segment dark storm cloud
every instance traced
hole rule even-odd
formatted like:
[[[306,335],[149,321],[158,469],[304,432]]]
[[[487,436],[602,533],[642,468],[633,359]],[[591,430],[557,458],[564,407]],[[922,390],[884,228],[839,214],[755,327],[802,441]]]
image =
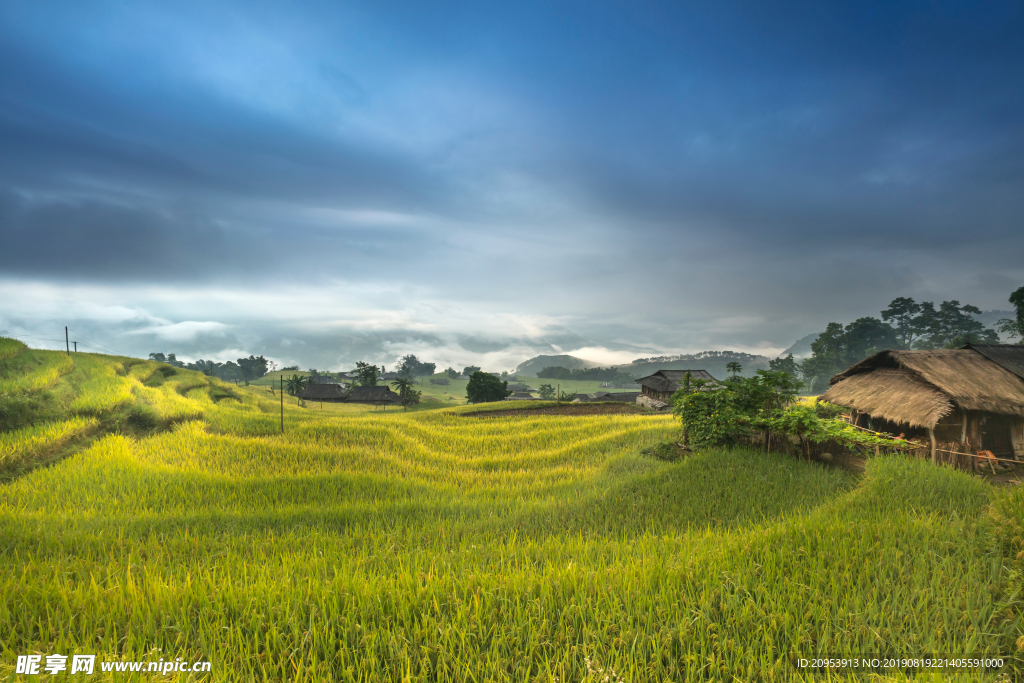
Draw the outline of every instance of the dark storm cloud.
[[[247,346],[256,320],[269,314],[262,299],[282,285],[310,286],[324,297],[316,312],[346,328],[335,341],[309,332],[311,355],[326,365],[335,344],[385,358],[392,348],[440,347],[484,356],[515,348],[602,346],[614,350],[734,345],[783,346],[829,321],[876,313],[893,296],[960,300],[997,308],[1024,275],[1024,10],[1019,3],[732,3],[448,5],[407,3],[400,12],[353,4],[188,3],[173,7],[146,4],[8,4],[0,11],[0,266],[4,275],[28,281],[112,284],[130,303],[135,287],[233,286],[252,298],[231,308],[231,331],[217,330],[212,342]],[[216,314],[199,298],[187,314],[150,301],[152,317],[199,323]],[[285,326],[259,343],[302,344]],[[437,331],[417,337],[402,324]]]

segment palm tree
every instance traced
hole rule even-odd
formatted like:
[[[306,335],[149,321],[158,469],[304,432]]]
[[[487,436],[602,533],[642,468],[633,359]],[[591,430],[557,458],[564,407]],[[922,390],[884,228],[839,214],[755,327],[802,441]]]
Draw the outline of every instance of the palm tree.
[[[734,377],[742,371],[742,367],[740,363],[735,361],[727,363],[726,367],[727,371],[732,373]]]
[[[295,395],[303,389],[307,384],[307,378],[296,374],[293,374],[291,378],[286,379],[285,383],[289,394]]]
[[[407,410],[408,404],[417,402],[418,394],[413,388],[413,382],[408,378],[404,377],[400,377],[396,380],[392,381],[392,386],[395,387],[402,400],[402,404],[405,410]]]

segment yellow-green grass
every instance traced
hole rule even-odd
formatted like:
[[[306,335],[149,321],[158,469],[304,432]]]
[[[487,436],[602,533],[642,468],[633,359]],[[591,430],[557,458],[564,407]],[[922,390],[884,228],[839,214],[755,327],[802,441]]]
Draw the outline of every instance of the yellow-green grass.
[[[0,367],[0,393],[23,391],[36,392],[53,385],[59,378],[72,370],[74,363],[71,356],[63,353],[33,350],[26,350],[3,359],[3,363]]]
[[[14,339],[4,337],[0,337],[0,360],[11,358],[27,350],[27,346],[23,343]]]
[[[89,432],[97,426],[97,421],[93,418],[76,417],[69,420],[35,425],[10,432],[0,432],[0,470],[16,469],[24,463],[33,459],[62,445],[75,436]]]
[[[99,414],[123,407],[133,402],[132,388],[140,383],[134,377],[121,374],[125,372],[124,363],[119,359],[111,357],[104,358],[93,354],[81,354],[74,359],[76,363],[85,366],[89,378],[81,385],[79,394],[72,405],[72,411],[81,414]]]
[[[145,438],[108,435],[74,457],[0,487],[0,622],[7,627],[0,648],[0,674],[9,672],[18,653],[98,654],[102,658],[180,657],[214,662],[208,681],[599,681],[612,670],[626,681],[727,680],[803,680],[791,659],[823,654],[1010,653],[1020,632],[1015,585],[997,535],[1024,506],[1004,505],[1004,517],[994,521],[985,513],[994,490],[978,478],[916,460],[873,458],[863,478],[787,457],[742,450],[702,452],[675,464],[644,458],[640,450],[676,436],[678,426],[667,415],[524,415],[479,419],[466,413],[509,408],[509,404],[406,413],[348,404],[325,404],[323,411],[285,404],[286,432],[279,433],[278,398],[253,387],[216,403],[202,387],[185,392],[204,417]],[[996,680],[994,675],[962,674],[959,680]]]

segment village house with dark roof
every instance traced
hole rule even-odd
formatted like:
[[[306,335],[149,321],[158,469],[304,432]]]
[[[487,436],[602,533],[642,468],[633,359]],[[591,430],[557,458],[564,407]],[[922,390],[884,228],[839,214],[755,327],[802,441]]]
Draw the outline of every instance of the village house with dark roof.
[[[326,384],[312,384],[297,393],[299,399],[324,402],[342,402],[346,401],[348,396],[344,385],[334,383]]]
[[[673,394],[682,387],[686,376],[689,372],[692,381],[701,380],[717,386],[718,382],[712,375],[703,369],[685,369],[683,370],[660,370],[648,376],[635,380],[641,387],[640,395],[635,399],[638,404],[658,410],[665,410],[671,407],[671,399]]]
[[[515,392],[503,399],[509,401],[534,400],[540,400],[528,392]]]
[[[402,397],[385,386],[356,386],[348,395],[347,402],[354,403],[360,403],[376,405],[383,405],[400,403]]]

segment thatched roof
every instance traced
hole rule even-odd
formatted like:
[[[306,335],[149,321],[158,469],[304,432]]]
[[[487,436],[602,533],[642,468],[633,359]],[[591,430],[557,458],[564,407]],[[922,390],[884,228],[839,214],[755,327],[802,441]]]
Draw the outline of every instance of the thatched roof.
[[[298,393],[298,397],[305,400],[326,400],[337,401],[344,400],[347,395],[342,385],[338,384],[312,384],[307,387]]]
[[[1007,370],[1024,379],[1024,345],[1001,344],[997,345],[968,344],[961,348],[974,350]]]
[[[934,427],[941,418],[957,409],[1011,415],[1024,416],[1024,380],[972,349],[925,351],[882,351],[854,365],[830,379],[831,387],[820,399],[894,422],[921,427]]]
[[[702,380],[711,383],[717,383],[714,377],[704,369],[697,370],[660,370],[649,376],[634,381],[642,386],[647,386],[658,392],[674,392],[682,387],[687,372],[691,375],[691,380]]]
[[[396,393],[392,391],[385,386],[358,386],[351,391],[348,397],[348,402],[357,403],[371,403],[375,404],[396,403],[401,401],[401,397]]]

